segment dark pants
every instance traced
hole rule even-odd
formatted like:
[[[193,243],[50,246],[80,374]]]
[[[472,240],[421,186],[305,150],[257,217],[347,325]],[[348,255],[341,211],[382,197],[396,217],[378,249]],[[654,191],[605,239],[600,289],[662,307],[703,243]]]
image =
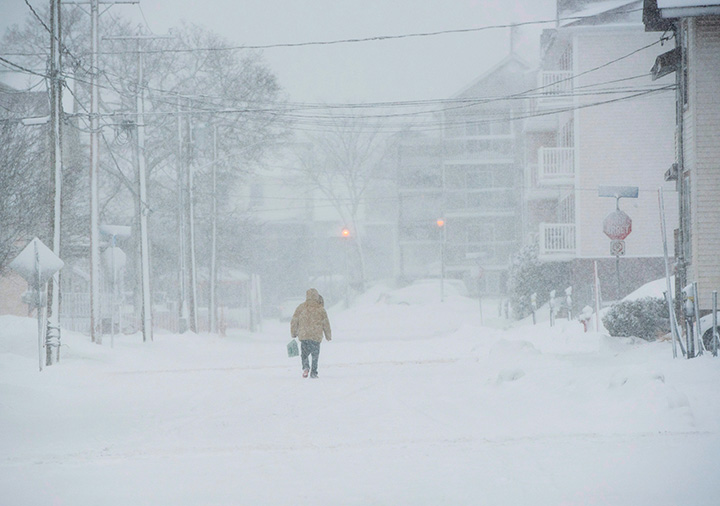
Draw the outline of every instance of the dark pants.
[[[318,364],[320,348],[320,342],[309,340],[301,340],[301,357],[303,370],[311,370],[311,374],[316,375],[318,371]],[[310,367],[308,357],[310,355],[312,355],[312,370]]]

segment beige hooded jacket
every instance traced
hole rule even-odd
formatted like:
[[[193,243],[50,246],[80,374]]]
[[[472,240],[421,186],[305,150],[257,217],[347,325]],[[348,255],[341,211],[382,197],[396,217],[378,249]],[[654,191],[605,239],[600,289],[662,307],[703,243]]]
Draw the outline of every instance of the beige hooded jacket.
[[[322,304],[322,299],[317,290],[313,288],[306,291],[306,301],[300,304],[295,311],[291,321],[291,337],[298,337],[300,341],[307,340],[321,342],[323,338],[323,334],[329,342],[331,339],[331,330],[329,320],[326,312]]]

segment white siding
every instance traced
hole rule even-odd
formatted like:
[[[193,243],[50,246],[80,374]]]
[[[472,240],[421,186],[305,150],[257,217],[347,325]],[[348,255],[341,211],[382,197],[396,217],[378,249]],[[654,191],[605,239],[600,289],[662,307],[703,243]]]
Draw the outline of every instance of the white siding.
[[[712,290],[720,290],[720,18],[698,18],[690,22],[688,61],[689,77],[689,106],[686,116],[688,127],[685,138],[687,151],[686,166],[691,172],[692,204],[692,255],[690,279],[698,281],[700,292],[700,302],[703,309],[710,309],[710,294]]]
[[[598,187],[603,185],[638,186],[640,191],[638,199],[621,199],[620,206],[633,220],[632,233],[626,238],[626,255],[633,257],[658,257],[662,255],[662,247],[657,196],[657,189],[662,186],[665,190],[669,224],[677,221],[677,199],[674,184],[664,182],[664,173],[675,160],[674,150],[675,100],[674,91],[669,91],[597,106],[580,108],[577,112],[577,194],[578,257],[610,257],[610,241],[602,232],[602,219],[615,208],[615,199],[598,197]],[[591,70],[658,40],[658,34],[644,32],[642,26],[600,30],[587,29],[577,33],[575,51],[578,56],[575,74],[588,73],[576,79],[575,87],[598,84],[598,89],[620,88],[630,86],[634,88],[662,84],[673,84],[674,76],[669,76],[654,82],[648,77],[617,83],[600,84],[649,72],[657,55],[668,49],[657,45],[595,71]],[[599,94],[577,98],[576,105],[581,107],[622,97],[622,94]]]

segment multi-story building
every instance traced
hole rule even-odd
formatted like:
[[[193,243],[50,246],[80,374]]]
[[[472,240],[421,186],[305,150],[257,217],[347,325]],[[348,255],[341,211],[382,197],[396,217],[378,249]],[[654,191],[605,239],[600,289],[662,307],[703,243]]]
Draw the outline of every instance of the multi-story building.
[[[673,74],[678,86],[676,98],[677,116],[676,156],[670,151],[664,161],[665,167],[676,159],[676,163],[668,172],[668,179],[676,180],[680,196],[683,220],[673,222],[679,225],[675,235],[677,242],[679,284],[698,282],[700,310],[711,310],[712,291],[720,289],[720,144],[720,101],[718,97],[720,78],[720,0],[645,0],[644,5],[644,19],[647,30],[675,34],[675,48],[661,55],[653,66],[653,75]],[[668,150],[674,143],[668,138]]]
[[[541,42],[542,58],[531,111],[524,127],[526,152],[525,159],[524,229],[526,241],[538,241],[541,260],[568,262],[578,304],[584,304],[590,301],[594,261],[598,261],[604,299],[618,299],[645,282],[664,275],[658,204],[658,188],[671,195],[675,189],[664,181],[662,168],[673,154],[674,95],[672,79],[652,81],[648,71],[658,54],[664,51],[657,34],[645,33],[641,17],[642,1],[558,0],[558,22],[555,29],[544,31]],[[603,219],[616,208],[616,199],[601,196],[600,188],[606,186],[638,187],[638,198],[620,200],[619,207],[632,218],[632,232],[625,240],[622,259],[611,251],[611,240],[603,234]],[[668,220],[677,215],[672,196],[668,194]]]
[[[479,289],[485,293],[499,294],[504,292],[509,257],[521,242],[520,209],[522,142],[519,119],[524,113],[525,101],[510,98],[527,90],[530,66],[513,52],[506,58],[453,97],[439,114],[441,128],[439,132],[408,133],[400,143],[398,159],[400,273],[405,278],[436,276],[444,271],[446,276],[471,281],[468,286],[475,288],[475,280],[480,280]]]

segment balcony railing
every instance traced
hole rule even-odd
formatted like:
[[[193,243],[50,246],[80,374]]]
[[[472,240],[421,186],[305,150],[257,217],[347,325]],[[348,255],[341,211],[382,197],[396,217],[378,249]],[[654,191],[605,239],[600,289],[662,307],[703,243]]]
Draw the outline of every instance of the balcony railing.
[[[538,184],[573,184],[575,173],[574,164],[574,148],[570,147],[540,147],[538,154]]]
[[[551,107],[566,104],[572,102],[573,81],[572,79],[573,73],[570,71],[544,71],[539,74],[538,79],[538,88],[537,108]]]
[[[576,229],[575,224],[569,223],[540,223],[539,244],[539,253],[541,257],[556,256],[574,256],[576,249]]]
[[[572,71],[545,71],[540,73],[540,82],[539,84],[541,88],[540,92],[545,95],[555,95],[569,93],[573,91],[572,75],[573,75]]]

